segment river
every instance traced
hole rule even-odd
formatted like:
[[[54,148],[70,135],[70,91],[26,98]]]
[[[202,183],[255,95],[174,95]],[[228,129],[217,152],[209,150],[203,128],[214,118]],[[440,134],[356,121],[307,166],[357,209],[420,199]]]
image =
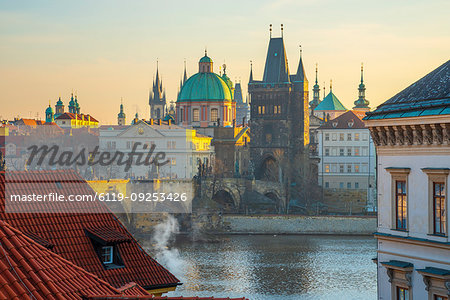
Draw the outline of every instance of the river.
[[[240,235],[222,236],[219,243],[198,243],[179,238],[173,246],[169,262],[164,263],[184,284],[166,296],[180,296],[246,297],[250,299],[346,299],[376,299],[376,265],[370,260],[376,256],[376,242],[373,237],[361,236],[332,236]]]

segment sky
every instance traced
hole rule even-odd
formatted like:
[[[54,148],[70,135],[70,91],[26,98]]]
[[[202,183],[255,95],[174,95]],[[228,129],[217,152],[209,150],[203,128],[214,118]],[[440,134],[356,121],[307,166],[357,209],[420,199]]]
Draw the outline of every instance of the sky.
[[[12,1],[0,0],[0,119],[11,119],[15,117],[45,117],[44,112],[49,103],[54,106],[60,95],[67,108],[72,91],[77,94],[82,113],[91,114],[103,124],[116,124],[119,107],[122,98],[129,123],[137,111],[140,118],[149,118],[148,95],[156,70],[157,60],[168,99],[175,101],[185,59],[189,76],[198,71],[198,60],[204,55],[205,46],[214,63],[214,71],[219,74],[219,66],[226,62],[228,76],[234,81],[240,81],[246,94],[251,59],[253,63],[254,80],[261,79],[269,40],[269,24],[273,24],[273,37],[280,36],[280,24],[284,24],[284,39],[291,73],[296,71],[299,58],[299,44],[303,50],[303,61],[311,90],[314,83],[316,62],[319,68],[319,85],[328,93],[331,78],[333,82],[333,92],[347,108],[353,107],[360,78],[360,64],[364,62],[366,94],[372,108],[377,106],[448,60],[450,52],[450,0],[423,1],[412,0],[384,1],[322,0],[170,1],[117,1],[111,0],[79,1]]]

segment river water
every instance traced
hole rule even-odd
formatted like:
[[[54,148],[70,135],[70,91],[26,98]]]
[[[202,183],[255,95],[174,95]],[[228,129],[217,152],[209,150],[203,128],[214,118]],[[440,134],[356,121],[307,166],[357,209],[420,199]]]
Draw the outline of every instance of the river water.
[[[235,235],[220,237],[219,243],[198,243],[179,239],[172,247],[174,256],[166,265],[184,284],[166,296],[181,296],[246,297],[250,299],[364,299],[376,299],[376,265],[370,260],[376,256],[376,242],[372,237],[350,236],[308,236]]]

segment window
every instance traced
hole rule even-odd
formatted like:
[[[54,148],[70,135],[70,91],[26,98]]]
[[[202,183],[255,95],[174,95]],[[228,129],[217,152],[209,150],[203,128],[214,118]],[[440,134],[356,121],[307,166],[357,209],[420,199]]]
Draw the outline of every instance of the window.
[[[448,234],[447,229],[448,224],[447,223],[448,214],[446,204],[447,199],[446,198],[447,188],[446,184],[450,170],[445,168],[444,169],[434,168],[423,168],[422,171],[427,174],[428,178],[428,202],[429,220],[428,233],[441,236],[445,236]]]
[[[344,187],[344,183],[342,182],[340,182],[340,185],[339,185],[342,190]]]
[[[132,142],[131,141],[127,141],[126,144],[126,148],[128,149],[132,148],[131,147]]]
[[[347,156],[352,156],[352,149],[353,148],[349,147],[347,149]]]
[[[359,173],[359,168],[360,168],[359,164],[355,164],[354,168],[354,172],[357,173]]]
[[[211,110],[211,121],[213,122],[217,122],[218,118],[218,109],[214,108],[212,109]]]
[[[359,133],[355,133],[355,139],[353,140],[358,141],[359,141],[360,137],[360,134]]]
[[[103,246],[101,249],[101,259],[103,264],[111,264],[113,263],[114,251],[113,252],[114,248],[113,246]]]
[[[353,165],[349,164],[347,166],[347,173],[351,173],[352,171],[352,166]]]
[[[434,300],[448,300],[448,297],[444,296],[434,295]]]
[[[325,182],[325,188],[329,188],[329,182]]]
[[[396,188],[395,195],[396,220],[396,229],[399,230],[407,230],[407,200],[406,181],[402,180],[396,180],[395,184]]]
[[[167,141],[167,149],[175,149],[176,147],[176,141]]]
[[[397,287],[396,298],[398,300],[409,300],[409,289],[407,288],[401,287]]]
[[[341,164],[339,166],[339,171],[340,173],[344,173],[344,166],[345,165]]]
[[[445,183],[441,182],[433,182],[433,206],[434,234],[441,235],[446,235],[446,220],[445,197]]]
[[[325,166],[325,172],[328,173],[330,172],[330,165],[328,164],[326,165]]]
[[[171,158],[171,165],[176,165],[176,158]]]
[[[340,133],[339,136],[339,141],[344,141],[344,135],[345,137],[344,133]]]
[[[357,182],[355,182],[355,189],[359,189],[359,183]]]
[[[352,135],[353,134],[349,133],[347,135],[347,141],[352,141]]]
[[[180,110],[180,112],[179,121],[182,122],[183,120],[183,115],[184,111],[182,107]]]
[[[194,122],[198,122],[199,120],[199,109],[195,108],[197,109],[193,109],[193,120]]]
[[[367,141],[368,139],[368,134],[367,133],[363,133],[362,135],[362,139],[363,141]]]
[[[329,148],[325,148],[325,156],[330,156],[330,149]]]
[[[360,148],[359,147],[355,147],[354,150],[354,154],[355,156],[359,156],[360,154]]]
[[[325,141],[329,141],[330,140],[330,136],[329,133],[325,133]]]
[[[265,106],[258,106],[258,114],[265,114]]]
[[[348,182],[347,185],[347,189],[351,189],[351,182]]]
[[[340,148],[339,150],[340,156],[344,156],[344,148]]]
[[[338,134],[334,133],[332,135],[332,140],[335,141],[337,140],[337,135]]]

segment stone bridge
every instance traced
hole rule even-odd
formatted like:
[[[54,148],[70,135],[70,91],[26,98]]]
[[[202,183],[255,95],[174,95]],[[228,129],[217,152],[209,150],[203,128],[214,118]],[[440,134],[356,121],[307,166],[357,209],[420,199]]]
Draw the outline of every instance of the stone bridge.
[[[244,212],[258,209],[270,213],[280,213],[284,211],[287,205],[285,188],[282,184],[278,182],[258,180],[253,180],[241,178],[208,178],[202,179],[201,186],[202,207],[210,207],[219,208],[226,212]]]

